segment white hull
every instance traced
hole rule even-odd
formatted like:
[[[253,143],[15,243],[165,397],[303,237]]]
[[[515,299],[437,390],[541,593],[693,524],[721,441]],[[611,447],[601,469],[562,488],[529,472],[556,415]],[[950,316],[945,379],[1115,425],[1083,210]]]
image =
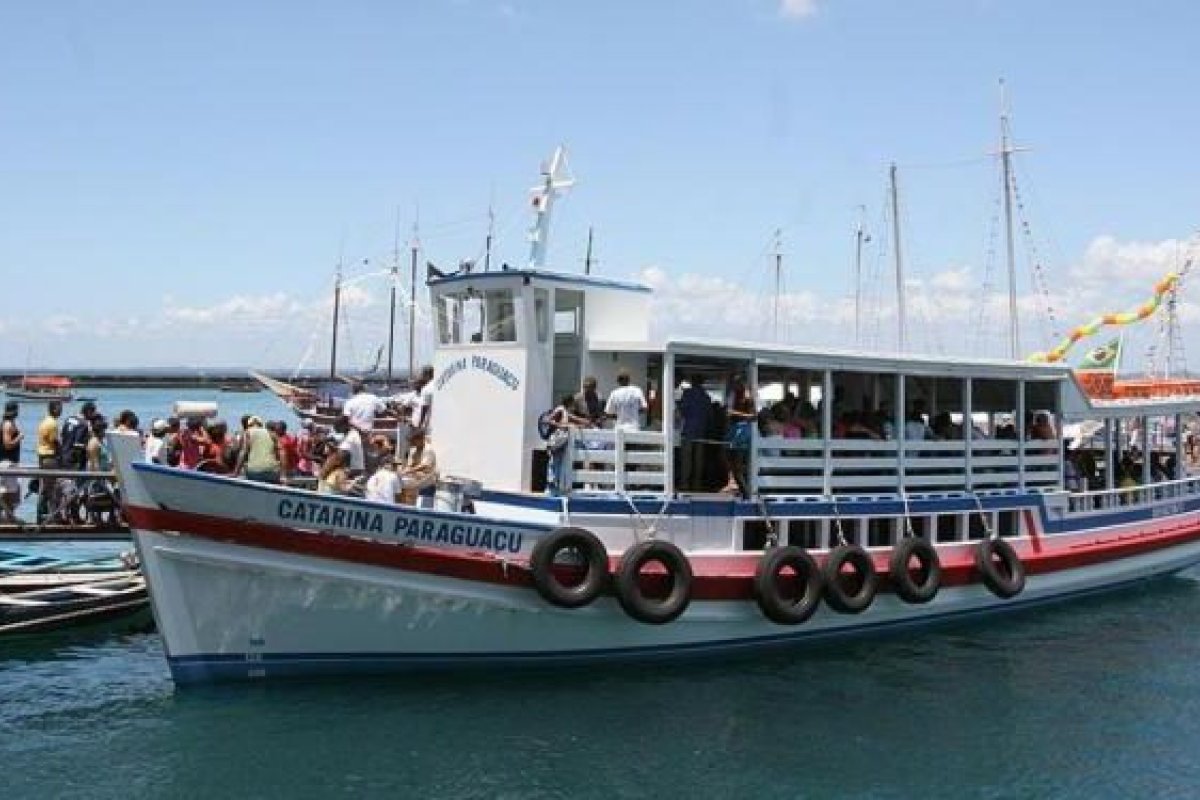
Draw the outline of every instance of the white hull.
[[[1089,567],[1029,578],[1023,594],[1012,600],[999,600],[980,584],[945,588],[927,605],[911,605],[884,593],[860,615],[839,614],[824,607],[802,626],[784,627],[767,621],[752,601],[695,601],[677,622],[653,627],[631,620],[612,597],[603,597],[585,609],[567,610],[549,606],[527,587],[499,586],[139,530],[135,539],[153,591],[154,608],[174,677],[180,682],[445,666],[523,665],[696,655],[802,643],[837,635],[862,634],[1028,606],[1111,589],[1200,563],[1200,541]]]

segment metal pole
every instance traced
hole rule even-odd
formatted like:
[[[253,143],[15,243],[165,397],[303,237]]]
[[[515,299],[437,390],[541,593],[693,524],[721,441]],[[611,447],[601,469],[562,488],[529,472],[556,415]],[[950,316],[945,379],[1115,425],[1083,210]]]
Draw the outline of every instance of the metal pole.
[[[396,286],[398,278],[400,226],[399,209],[397,209],[397,216],[395,229],[393,255],[393,263],[391,272],[390,303],[388,345],[387,382],[390,391],[393,381],[394,359],[394,336],[396,309]]]
[[[896,163],[891,163],[889,171],[893,229],[895,274],[897,301],[898,347],[899,352],[904,352],[906,348],[905,298],[901,247],[900,224],[898,214],[898,199],[897,170]]]
[[[776,228],[775,235],[775,279],[773,313],[773,338],[776,342],[780,341],[779,336],[779,307],[781,291],[782,275],[781,230]]]
[[[861,344],[861,296],[862,292],[861,275],[862,250],[864,242],[864,225],[865,207],[860,206],[860,217],[855,236],[856,241],[855,248],[854,277],[855,283],[855,344]]]
[[[1014,360],[1019,359],[1020,349],[1017,300],[1016,276],[1012,218],[1012,195],[1011,156],[1013,152],[1009,135],[1009,123],[1004,82],[1000,80],[1001,100],[1001,133],[1000,152],[1002,168],[1003,193],[1006,236],[1006,257],[1008,273],[1010,357]]]
[[[414,233],[411,250],[410,281],[409,291],[408,350],[408,377],[410,385],[415,373],[415,326],[416,296],[415,291],[419,245],[416,225],[414,225]]]
[[[340,302],[340,293],[342,276],[341,265],[339,264],[335,280],[334,303],[332,325],[332,336],[330,370],[330,379],[335,381],[337,371],[336,367],[337,359],[338,326],[339,322]]]
[[[593,247],[593,227],[589,225],[586,252],[585,254],[584,275],[590,275],[592,263]]]

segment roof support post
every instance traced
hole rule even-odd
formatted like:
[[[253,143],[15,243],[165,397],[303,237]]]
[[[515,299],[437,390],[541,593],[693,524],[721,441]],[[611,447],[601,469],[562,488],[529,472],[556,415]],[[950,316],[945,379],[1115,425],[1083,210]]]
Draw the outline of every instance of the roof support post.
[[[906,409],[906,379],[904,373],[896,374],[896,386],[895,390],[896,404],[894,424],[895,430],[897,486],[900,493],[904,494],[906,490],[905,483],[906,449],[905,423],[907,418]]]
[[[1173,480],[1177,480],[1183,477],[1186,473],[1184,466],[1185,464],[1183,418],[1182,413],[1178,412],[1174,416],[1175,444],[1174,450],[1175,458],[1175,466],[1173,474],[1167,476]]]
[[[972,393],[972,381],[971,377],[964,377],[963,382],[962,402],[963,414],[962,423],[964,474],[964,487],[969,492],[973,490],[972,458],[973,454],[974,428],[973,424],[972,409],[973,398]]]
[[[675,448],[675,375],[673,354],[669,350],[664,353],[662,378],[660,386],[660,405],[662,409],[663,453],[664,462],[663,467],[664,482],[663,487],[665,497],[671,497],[675,495],[674,476]]]
[[[832,485],[832,443],[833,435],[832,414],[833,384],[832,371],[827,369],[822,372],[822,388],[821,419],[823,446],[823,494],[828,497],[833,496]]]
[[[1015,426],[1018,440],[1017,462],[1018,476],[1018,489],[1023,492],[1026,487],[1026,450],[1028,438],[1027,434],[1026,417],[1026,386],[1024,378],[1018,378],[1017,385],[1017,397]]]
[[[748,474],[747,480],[750,499],[756,499],[759,495],[758,455],[759,437],[757,416],[758,408],[758,365],[757,356],[751,360],[747,373],[750,394],[756,416],[750,422],[750,449],[747,467]]]
[[[1143,500],[1148,500],[1152,497],[1152,493],[1148,488],[1152,481],[1152,473],[1151,464],[1153,449],[1150,434],[1150,418],[1143,415],[1140,419],[1142,434],[1141,438],[1142,462],[1142,474]]]

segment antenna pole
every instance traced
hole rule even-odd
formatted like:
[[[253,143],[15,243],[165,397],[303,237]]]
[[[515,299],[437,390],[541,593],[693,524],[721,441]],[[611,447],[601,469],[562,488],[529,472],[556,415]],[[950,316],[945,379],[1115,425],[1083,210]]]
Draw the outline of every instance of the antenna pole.
[[[394,234],[393,261],[391,272],[390,293],[390,305],[388,342],[387,383],[390,391],[393,381],[394,357],[394,340],[396,309],[396,296],[398,276],[399,260],[400,225],[400,213],[398,207]]]
[[[1010,357],[1014,360],[1019,359],[1020,349],[1013,225],[1012,220],[1012,185],[1011,158],[1013,150],[1010,138],[1010,131],[1005,84],[1002,78],[1000,84],[1001,111],[1000,116],[1000,153],[1002,169],[1004,212],[1006,235],[1006,257],[1008,273]]]
[[[862,288],[861,275],[862,255],[865,233],[865,206],[859,205],[860,214],[855,236],[855,254],[854,269],[855,291],[855,344],[861,344],[861,310]]]
[[[488,230],[485,243],[484,271],[489,273],[494,233],[494,224],[495,220],[494,213],[493,204],[489,201],[488,216]]]
[[[342,279],[342,265],[340,257],[335,279],[334,299],[332,325],[331,360],[330,363],[330,379],[335,381],[337,370],[336,366],[337,360],[337,351],[340,304],[340,295]]]
[[[592,226],[589,225],[586,251],[585,255],[584,270],[584,275],[590,275],[591,271],[593,250],[593,235],[594,231]]]
[[[780,228],[775,230],[775,244],[774,263],[775,267],[774,276],[775,283],[773,309],[773,337],[775,341],[779,342],[779,308],[782,283],[782,261],[781,242],[782,232]]]
[[[415,332],[416,296],[415,292],[419,246],[419,216],[413,225],[411,249],[409,297],[408,342],[408,378],[411,385],[415,371]]]
[[[905,299],[900,227],[898,212],[898,199],[897,168],[896,163],[891,163],[889,171],[889,179],[893,229],[895,274],[897,303],[898,345],[899,352],[906,352],[906,322]]]

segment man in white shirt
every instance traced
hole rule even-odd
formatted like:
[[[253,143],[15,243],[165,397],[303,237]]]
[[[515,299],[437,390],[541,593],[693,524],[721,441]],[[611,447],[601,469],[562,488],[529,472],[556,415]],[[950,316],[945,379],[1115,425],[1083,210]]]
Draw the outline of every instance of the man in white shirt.
[[[419,403],[415,411],[412,421],[414,428],[423,430],[427,439],[432,438],[432,421],[434,388],[433,383],[434,371],[433,366],[423,366],[419,376],[414,385],[418,393]]]
[[[350,420],[345,414],[338,417],[334,424],[334,430],[342,436],[337,448],[346,453],[348,460],[347,464],[348,472],[351,477],[356,477],[363,474],[365,470],[365,460],[362,439],[357,429],[350,424]]]
[[[365,492],[365,499],[388,503],[400,503],[402,487],[400,478],[395,469],[395,461],[390,457],[382,460],[380,465],[367,482]]]
[[[353,386],[353,395],[343,404],[343,413],[349,418],[350,424],[362,434],[368,436],[372,433],[376,414],[385,410],[385,403],[373,393],[367,391],[365,385],[361,382],[356,382]]]
[[[644,394],[639,387],[630,385],[630,376],[627,370],[622,369],[618,372],[617,379],[618,387],[610,393],[605,408],[605,415],[616,419],[614,428],[626,431],[638,431],[640,427],[640,416],[648,407]]]

